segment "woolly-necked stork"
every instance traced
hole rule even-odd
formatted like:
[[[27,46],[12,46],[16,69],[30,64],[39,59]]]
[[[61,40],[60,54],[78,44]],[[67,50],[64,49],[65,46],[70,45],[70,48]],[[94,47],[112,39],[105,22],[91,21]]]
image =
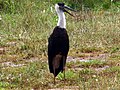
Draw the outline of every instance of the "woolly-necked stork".
[[[73,16],[72,14],[67,11],[67,9],[73,11],[75,11],[69,7],[65,5],[63,4],[65,3],[58,3],[56,4],[55,5],[55,9],[58,15],[58,19],[59,17],[57,25],[54,29],[52,33],[48,39],[48,61],[50,73],[53,73],[54,77],[54,85],[55,83],[55,77],[60,73],[58,72],[63,72],[64,70],[64,81],[65,79],[65,68],[66,60],[69,49],[69,39],[66,29],[66,21],[64,12],[65,12]]]

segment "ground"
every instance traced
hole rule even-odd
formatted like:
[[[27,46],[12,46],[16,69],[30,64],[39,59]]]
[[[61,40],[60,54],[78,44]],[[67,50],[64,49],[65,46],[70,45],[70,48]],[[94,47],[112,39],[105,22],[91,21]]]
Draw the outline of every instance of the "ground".
[[[69,37],[70,43],[70,48],[69,53],[67,58],[66,71],[66,78],[64,83],[63,76],[61,72],[56,78],[56,85],[53,84],[53,75],[49,72],[48,68],[47,51],[48,38],[50,35],[57,22],[57,17],[54,10],[54,6],[52,4],[46,5],[49,2],[44,2],[37,3],[38,5],[40,7],[36,7],[36,3],[28,0],[27,1],[23,9],[22,13],[1,13],[0,18],[0,90],[27,90],[60,89],[64,89],[62,88],[68,89],[85,90],[120,90],[120,7],[112,5],[111,8],[107,10],[100,9],[90,10],[83,10],[79,12],[74,13],[75,17],[71,17],[65,13],[66,16],[67,26],[66,26]]]
[[[119,53],[120,52],[111,54],[109,53],[94,52],[84,53],[80,53],[75,55],[77,56],[69,56],[67,57],[66,74],[66,78],[65,83],[63,79],[63,75],[61,72],[56,78],[56,85],[53,84],[53,75],[49,73],[48,68],[48,66],[47,57],[43,56],[44,57],[39,57],[21,58],[16,55],[6,55],[4,58],[4,53],[7,51],[7,47],[5,48],[6,47],[2,48],[1,46],[0,50],[1,54],[0,55],[2,60],[3,57],[4,59],[5,60],[0,62],[1,72],[0,71],[1,77],[0,88],[4,90],[9,89],[19,89],[23,88],[26,89],[30,89],[37,90],[45,88],[49,90],[71,90],[88,89],[90,88],[91,90],[104,89],[113,89],[118,90],[119,88],[120,80],[119,75],[120,77],[120,58]]]

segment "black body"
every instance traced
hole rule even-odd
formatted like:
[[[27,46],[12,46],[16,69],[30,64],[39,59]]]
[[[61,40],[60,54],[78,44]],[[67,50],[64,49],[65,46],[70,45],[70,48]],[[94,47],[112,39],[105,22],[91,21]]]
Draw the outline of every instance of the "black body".
[[[66,62],[67,55],[69,50],[69,40],[68,35],[66,29],[62,28],[61,28],[58,26],[56,26],[53,31],[53,32],[50,36],[48,40],[48,58],[49,68],[50,72],[54,74],[55,78],[59,73],[59,72],[63,72]]]

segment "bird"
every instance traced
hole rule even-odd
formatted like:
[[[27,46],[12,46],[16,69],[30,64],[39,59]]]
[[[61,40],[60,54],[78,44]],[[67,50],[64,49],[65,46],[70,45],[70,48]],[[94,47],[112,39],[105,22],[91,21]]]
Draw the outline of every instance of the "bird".
[[[66,20],[64,12],[65,12],[71,15],[72,17],[73,15],[66,10],[69,10],[74,11],[73,9],[65,5],[64,3],[60,2],[56,4],[55,5],[55,9],[57,13],[58,17],[58,22],[56,27],[55,25],[55,29],[54,27],[53,31],[48,39],[48,59],[49,69],[50,73],[53,73],[54,77],[54,85],[55,83],[55,78],[60,72],[64,72],[64,81],[65,79],[65,69],[66,61],[69,49],[69,37],[66,30]]]

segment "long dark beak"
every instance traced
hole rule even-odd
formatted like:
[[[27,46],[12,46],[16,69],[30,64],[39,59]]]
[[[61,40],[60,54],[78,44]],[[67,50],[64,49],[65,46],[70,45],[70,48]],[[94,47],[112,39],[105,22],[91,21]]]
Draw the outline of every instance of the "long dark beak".
[[[65,8],[72,11],[77,12],[75,10],[65,5],[64,8]]]
[[[65,12],[74,17],[74,14],[73,16],[70,12],[66,11],[68,10],[72,11],[76,12],[76,11],[69,7],[65,5],[66,6],[62,7],[64,12]],[[66,10],[66,9],[67,9],[67,10]]]

